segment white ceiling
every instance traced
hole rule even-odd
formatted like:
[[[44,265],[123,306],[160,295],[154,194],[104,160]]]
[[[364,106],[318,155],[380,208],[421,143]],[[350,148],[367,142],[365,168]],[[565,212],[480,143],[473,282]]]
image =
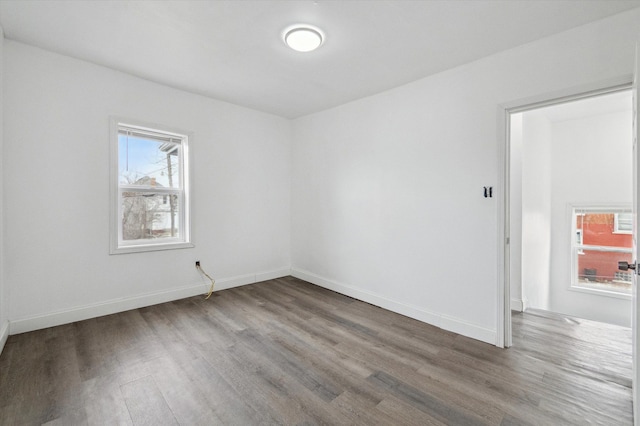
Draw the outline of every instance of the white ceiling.
[[[177,88],[290,118],[301,116],[374,94],[479,58],[639,6],[640,0],[544,0],[352,1],[305,0],[293,1],[25,1],[1,0],[0,5],[0,22],[8,38],[109,67]],[[288,25],[301,22],[319,26],[326,34],[326,41],[320,49],[310,54],[291,51],[282,42],[281,33]]]

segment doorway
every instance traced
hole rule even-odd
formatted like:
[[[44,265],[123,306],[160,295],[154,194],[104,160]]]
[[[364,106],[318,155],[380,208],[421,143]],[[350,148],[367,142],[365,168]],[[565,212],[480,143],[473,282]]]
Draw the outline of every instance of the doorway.
[[[617,269],[617,260],[630,260],[631,244],[630,214],[632,199],[632,96],[628,87],[618,87],[599,93],[563,99],[556,102],[508,111],[509,128],[508,143],[509,232],[508,281],[510,285],[509,310],[521,311],[531,308],[556,312],[572,316],[629,327],[631,323],[631,275]]]

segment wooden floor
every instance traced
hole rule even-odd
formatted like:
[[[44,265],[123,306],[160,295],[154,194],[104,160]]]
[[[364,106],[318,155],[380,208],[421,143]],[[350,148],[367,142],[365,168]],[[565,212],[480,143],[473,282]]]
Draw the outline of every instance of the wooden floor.
[[[632,425],[630,330],[538,312],[519,314],[513,316],[514,347],[505,350],[445,331],[289,277],[214,293],[209,301],[196,297],[10,337],[0,358],[0,424],[112,425],[119,424],[150,425],[357,424],[542,425],[589,424]]]

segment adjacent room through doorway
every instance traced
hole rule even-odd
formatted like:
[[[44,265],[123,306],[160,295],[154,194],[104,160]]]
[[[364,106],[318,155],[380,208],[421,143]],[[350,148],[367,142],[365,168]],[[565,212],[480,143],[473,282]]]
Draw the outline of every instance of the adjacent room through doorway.
[[[631,275],[625,271],[619,271],[617,261],[631,261],[632,149],[632,96],[630,90],[621,90],[510,114],[510,202],[511,252],[510,259],[511,305],[512,310],[540,309],[577,317],[629,327],[631,319]]]

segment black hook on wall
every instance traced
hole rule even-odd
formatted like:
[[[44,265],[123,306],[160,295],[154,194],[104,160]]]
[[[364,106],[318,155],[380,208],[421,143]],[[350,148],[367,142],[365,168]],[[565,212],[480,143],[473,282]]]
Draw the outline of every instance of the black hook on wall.
[[[490,185],[489,187],[485,186],[484,189],[484,197],[487,198],[492,198],[492,188]]]

